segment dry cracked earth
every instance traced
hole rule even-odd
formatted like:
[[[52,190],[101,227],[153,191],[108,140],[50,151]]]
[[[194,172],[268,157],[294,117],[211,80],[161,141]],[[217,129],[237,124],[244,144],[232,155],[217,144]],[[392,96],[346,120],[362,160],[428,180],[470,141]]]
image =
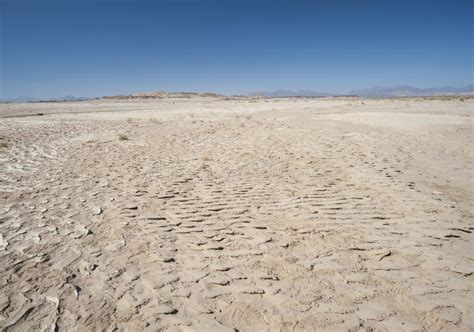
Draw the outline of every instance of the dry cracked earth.
[[[63,112],[34,116],[0,118],[0,141],[6,143],[0,152],[0,328],[13,331],[39,330],[116,331],[160,330],[237,331],[273,330],[416,331],[465,331],[474,329],[473,240],[473,113],[456,112],[456,104],[413,100],[410,114],[404,101],[336,101],[309,100],[241,101],[168,102],[168,110],[134,109],[136,101],[123,104],[131,109],[103,113],[104,105],[77,115]],[[118,140],[118,134],[125,134],[129,140]]]

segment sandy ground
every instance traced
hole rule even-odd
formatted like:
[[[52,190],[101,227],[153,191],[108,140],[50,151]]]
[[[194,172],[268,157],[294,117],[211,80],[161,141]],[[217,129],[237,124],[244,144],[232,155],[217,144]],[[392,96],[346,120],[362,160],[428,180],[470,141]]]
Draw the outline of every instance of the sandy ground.
[[[473,203],[474,191],[474,101],[325,99],[228,100],[205,98],[136,101],[101,100],[86,102],[20,104],[0,104],[0,155],[0,327],[15,331],[38,330],[162,330],[292,330],[411,331],[428,330],[465,331],[474,329]],[[118,140],[118,134],[128,135],[129,140]]]

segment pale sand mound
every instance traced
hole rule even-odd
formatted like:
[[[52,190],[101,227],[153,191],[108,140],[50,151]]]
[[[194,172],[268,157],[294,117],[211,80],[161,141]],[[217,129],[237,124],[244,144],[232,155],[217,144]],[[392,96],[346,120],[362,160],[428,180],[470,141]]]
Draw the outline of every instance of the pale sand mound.
[[[0,140],[8,145],[0,150],[0,286],[0,327],[21,331],[57,328],[64,330],[249,330],[474,330],[473,306],[473,139],[472,102],[411,101],[409,107],[405,101],[295,100],[227,101],[212,99],[195,101],[137,101],[57,104],[67,110],[77,108],[91,113],[0,119]],[[27,113],[44,112],[45,104],[28,104]],[[20,105],[3,105],[0,113],[7,114],[10,107],[21,113]],[[115,104],[122,112],[95,113],[114,109]],[[125,134],[130,139],[120,141],[117,134]]]

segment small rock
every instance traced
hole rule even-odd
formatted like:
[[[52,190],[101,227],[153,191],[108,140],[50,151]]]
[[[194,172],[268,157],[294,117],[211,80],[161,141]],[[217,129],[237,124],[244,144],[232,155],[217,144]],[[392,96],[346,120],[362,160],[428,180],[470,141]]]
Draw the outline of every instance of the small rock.
[[[166,263],[175,262],[175,259],[172,257],[167,257],[162,260]]]
[[[54,304],[55,305],[55,309],[57,310],[59,306],[59,298],[57,297],[49,296],[45,296],[46,300]]]
[[[84,236],[86,236],[91,232],[87,228],[82,225],[78,225],[77,227],[76,225],[76,231],[73,235],[73,238],[78,239],[76,238],[80,238]]]
[[[76,298],[77,300],[79,295],[81,289],[79,289],[81,288],[75,285],[71,285],[73,286],[73,291]]]
[[[102,213],[103,211],[101,207],[97,207],[94,211],[94,214],[97,215],[103,214]]]

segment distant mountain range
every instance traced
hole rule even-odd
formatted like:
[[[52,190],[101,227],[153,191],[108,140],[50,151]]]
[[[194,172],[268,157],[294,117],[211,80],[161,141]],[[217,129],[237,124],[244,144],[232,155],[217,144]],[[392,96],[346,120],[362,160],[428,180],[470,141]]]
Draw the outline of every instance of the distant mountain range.
[[[128,100],[137,99],[152,99],[173,98],[180,98],[203,97],[225,98],[226,96],[219,94],[207,92],[203,93],[189,92],[171,92],[158,91],[154,92],[140,93],[128,95],[105,96],[101,98],[108,99]]]
[[[300,90],[296,91],[286,90],[276,90],[278,91],[266,92],[257,92],[249,94],[251,96],[260,96],[277,98],[278,97],[291,97],[295,96],[306,97],[319,97],[332,96],[335,94],[317,92],[309,90]]]
[[[260,96],[272,98],[291,97],[315,97],[338,96],[382,97],[399,97],[422,96],[460,95],[474,95],[474,85],[470,85],[460,88],[451,87],[429,88],[418,88],[410,86],[402,86],[384,87],[377,87],[352,91],[346,94],[323,93],[310,90],[278,90],[270,92],[257,92],[251,93],[247,96]],[[131,95],[102,97],[110,99],[150,99],[174,97],[175,98],[189,98],[193,96],[206,97],[223,97],[225,96],[213,93],[197,93],[187,92],[177,93],[155,92],[153,93],[144,93]],[[98,99],[97,98],[77,97],[69,95],[63,97],[42,99],[25,96],[20,96],[16,98],[6,99],[0,99],[1,102],[36,102],[41,101],[45,102],[50,101],[68,101]]]
[[[351,94],[357,95],[363,97],[392,97],[415,96],[426,96],[449,95],[474,95],[474,85],[469,85],[462,88],[447,87],[433,88],[418,88],[410,86],[379,87],[377,87],[352,91]]]
[[[81,97],[77,97],[70,95],[54,98],[44,98],[46,99],[37,98],[26,96],[21,96],[14,98],[10,98],[0,99],[0,101],[5,102],[18,102],[16,103],[33,102],[64,101],[74,101],[94,99],[92,98]]]
[[[392,97],[415,96],[426,96],[449,95],[474,95],[474,85],[469,85],[462,88],[447,87],[433,88],[425,88],[425,89],[408,86],[378,87],[356,90],[344,95],[351,95],[363,97]],[[298,96],[303,97],[341,96],[341,94],[328,93],[324,93],[308,90],[300,90],[296,91],[286,90],[279,90],[271,92],[259,92],[251,93],[250,96],[260,96],[277,98],[278,97],[294,97]]]

